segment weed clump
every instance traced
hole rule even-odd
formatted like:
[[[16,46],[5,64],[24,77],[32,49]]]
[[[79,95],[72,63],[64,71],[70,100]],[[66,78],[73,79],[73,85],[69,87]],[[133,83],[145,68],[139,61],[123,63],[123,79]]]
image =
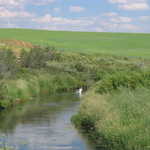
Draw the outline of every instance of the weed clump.
[[[29,52],[25,51],[22,51],[20,58],[21,62],[21,66],[27,68],[33,68],[37,69],[44,68],[47,66],[47,62],[50,61],[55,61],[53,60],[59,61],[60,59],[60,54],[53,48],[46,47],[48,48],[36,47],[38,48],[32,48]]]
[[[97,83],[97,87],[96,91],[100,93],[101,94],[113,92],[113,91],[118,90],[123,87],[126,88],[130,88],[128,89],[134,90],[139,87],[144,87],[149,89],[150,87],[150,72],[149,70],[147,71],[131,71],[133,72],[126,71],[116,72],[110,75],[105,76],[104,79]]]
[[[4,50],[0,49],[0,77],[1,79],[6,78],[10,78],[11,76],[11,78],[15,76],[16,73],[17,75],[18,67],[17,61],[16,57],[12,51],[8,49]]]

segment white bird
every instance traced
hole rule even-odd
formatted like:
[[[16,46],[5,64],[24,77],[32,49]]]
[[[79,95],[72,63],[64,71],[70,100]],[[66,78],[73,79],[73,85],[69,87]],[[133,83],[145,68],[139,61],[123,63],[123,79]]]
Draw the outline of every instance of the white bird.
[[[79,96],[81,96],[83,91],[83,88],[79,88],[76,92]]]

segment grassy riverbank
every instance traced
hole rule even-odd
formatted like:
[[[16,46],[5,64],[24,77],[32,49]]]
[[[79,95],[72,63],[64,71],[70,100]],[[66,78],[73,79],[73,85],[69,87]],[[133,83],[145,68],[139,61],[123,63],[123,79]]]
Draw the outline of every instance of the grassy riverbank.
[[[132,73],[119,72],[113,73],[110,75],[106,76],[100,81],[84,95],[82,103],[80,109],[79,113],[75,116],[72,119],[76,126],[84,132],[96,143],[97,147],[106,149],[115,150],[148,150],[150,143],[150,138],[149,134],[150,132],[149,125],[150,119],[148,114],[150,113],[150,86],[149,82],[150,78],[150,70],[145,70],[138,72],[133,70]]]
[[[22,48],[16,49],[16,47],[10,46],[6,46],[5,44],[0,47],[0,109],[4,109],[32,99],[36,99],[56,93],[69,92],[73,92],[78,88],[83,87],[87,92],[83,98],[79,113],[73,119],[73,121],[77,127],[82,129],[96,142],[97,146],[114,150],[149,150],[149,129],[148,125],[150,120],[148,116],[150,103],[149,104],[150,78],[150,61],[147,59],[134,57],[134,58],[114,56],[99,54],[78,53],[74,52],[56,50],[55,48],[34,46],[29,48]]]
[[[19,53],[7,47],[7,48],[3,47],[0,51],[0,87],[0,104],[1,108],[5,108],[30,99],[35,98],[49,94],[71,91],[75,91],[77,88],[82,87],[86,90],[92,85],[97,82],[102,80],[105,77],[109,76],[109,74],[116,74],[116,72],[124,73],[128,74],[128,72],[133,71],[138,75],[144,76],[141,70],[150,66],[148,60],[140,59],[130,59],[126,57],[119,57],[103,55],[75,53],[71,52],[60,52],[53,48],[40,47],[36,47],[31,49],[26,50],[20,49]],[[144,67],[140,64],[145,64]],[[104,86],[100,89],[103,90]],[[144,83],[146,86],[146,81]],[[149,74],[146,75],[149,76]]]
[[[150,111],[149,107],[150,105],[149,96],[150,98],[150,90],[143,88],[139,88],[134,91],[130,91],[129,89],[124,89],[124,88],[119,91],[121,92],[116,92],[112,94],[104,95],[97,94],[93,91],[89,91],[85,96],[81,106],[79,114],[73,118],[74,121],[77,127],[79,127],[88,134],[91,139],[95,142],[97,146],[105,149],[116,150],[149,150],[150,140],[149,132],[150,130],[149,125],[150,119],[149,115]]]
[[[78,88],[82,86],[84,87],[88,86],[88,82],[84,76],[82,68],[82,64],[80,64],[80,59],[85,56],[79,55],[76,60],[76,55],[70,54],[61,53],[56,50],[52,48],[44,48],[39,47],[31,49],[30,51],[23,51],[25,50],[20,51],[20,55],[18,57],[11,49],[4,49],[4,48],[0,50],[0,78],[1,76],[0,85],[0,104],[1,108],[5,108],[27,100],[39,98],[40,96],[49,95],[57,92],[57,93],[69,91],[73,91]],[[83,59],[85,60],[81,63],[85,63],[89,59]],[[90,70],[86,75],[90,77]]]

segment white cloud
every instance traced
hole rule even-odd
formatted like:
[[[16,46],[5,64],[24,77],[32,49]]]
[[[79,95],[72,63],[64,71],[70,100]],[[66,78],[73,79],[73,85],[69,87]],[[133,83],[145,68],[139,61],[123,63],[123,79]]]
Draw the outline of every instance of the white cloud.
[[[139,19],[139,21],[141,21],[145,22],[150,21],[150,16],[140,16]]]
[[[119,23],[128,23],[133,21],[133,19],[129,17],[124,16],[120,16],[118,13],[114,12],[107,12],[102,15],[103,16],[107,17],[106,20],[107,18],[110,22]]]
[[[46,14],[45,16],[38,18],[33,19],[33,21],[40,23],[44,23],[56,25],[72,25],[81,26],[85,26],[92,25],[93,23],[93,21],[88,19],[89,20],[85,19],[71,19],[60,17],[54,17],[49,14]]]
[[[25,0],[0,0],[0,6],[9,6],[13,7],[16,6],[20,6],[20,4]]]
[[[146,30],[150,32],[148,25],[150,24],[146,22],[144,25],[144,22],[141,23],[141,21],[147,21],[150,20],[150,16],[144,16],[133,18],[127,16],[121,15],[118,13],[114,11],[110,12],[105,12],[105,13],[95,17],[82,17],[74,18],[62,17],[61,15],[58,17],[47,14],[41,16],[40,17],[38,12],[36,12],[36,15],[30,12],[26,11],[26,6],[28,6],[30,1],[30,5],[42,5],[42,6],[43,7],[37,6],[40,8],[45,8],[43,5],[54,3],[57,0],[6,0],[0,0],[0,27],[10,27],[31,28],[38,29],[59,30],[84,31],[109,32],[141,32],[146,31]],[[145,0],[109,0],[109,2],[113,3],[118,5],[119,8],[128,10],[126,8],[120,8],[124,6],[124,7],[128,4],[130,4],[130,7],[134,4],[137,3],[137,4],[142,3],[147,3],[147,1]],[[72,12],[81,12],[85,10],[86,9],[80,6],[72,6],[68,9]],[[58,8],[55,4],[51,11],[55,12],[60,12],[61,8]],[[142,10],[139,8],[137,8],[138,5],[136,5],[136,10]],[[133,8],[129,8],[128,9],[129,10],[133,10]],[[57,15],[61,13],[56,13]]]
[[[132,22],[132,18],[120,16],[113,18],[110,19],[110,21],[117,23],[127,23]]]
[[[0,7],[0,18],[7,18],[20,17],[24,18],[25,17],[33,17],[34,15],[28,12],[24,11],[11,11],[7,9],[4,7]]]
[[[119,5],[117,6],[121,9],[126,10],[148,10],[150,7],[147,0],[107,0],[111,3],[115,3]]]
[[[147,3],[147,0],[108,0],[109,2],[114,3]]]
[[[126,3],[128,1],[126,0],[109,0],[109,2],[114,3]]]
[[[78,12],[76,13],[81,12],[86,11],[84,10],[86,9],[80,6],[70,6],[69,10],[72,12]]]
[[[42,6],[40,5],[45,5],[56,2],[56,0],[27,0],[29,4],[30,3],[33,5],[37,5]]]
[[[104,28],[105,31],[112,32],[139,32],[143,30],[138,26],[133,24],[127,23],[122,23],[124,22],[120,23],[115,23],[107,21],[103,21],[102,23],[101,21],[101,27]]]
[[[61,9],[56,7],[57,8],[53,8],[53,11],[56,12],[60,12]]]
[[[96,32],[104,32],[104,29],[101,27],[97,27],[93,30]]]
[[[54,17],[49,14],[47,14],[43,16],[38,18],[34,18],[32,21],[36,23],[40,28],[44,29],[53,30],[62,30],[81,31],[86,31],[105,32],[139,32],[143,30],[139,27],[140,26],[134,24],[133,19],[129,17],[122,16],[116,15],[118,16],[109,15],[108,18],[102,17],[103,16],[96,17],[92,17],[73,19],[61,17]]]
[[[121,30],[127,30],[135,32],[133,31],[139,31],[140,29],[141,28],[137,26],[132,24],[122,24],[120,27]]]
[[[108,13],[104,13],[103,16],[112,17],[117,16],[119,15],[115,12],[106,12]]]
[[[46,5],[52,3],[53,3],[57,0],[0,0],[0,5],[1,7],[14,8],[19,7],[23,7],[27,4],[33,5],[37,5],[41,6],[42,5]]]
[[[149,5],[146,3],[133,3],[129,4],[119,5],[119,8],[126,10],[148,10],[149,9]]]
[[[97,30],[98,32],[98,28],[94,26],[95,24],[95,18],[79,18],[75,19],[60,17],[54,17],[49,14],[47,14],[42,17],[32,19],[33,23],[37,25],[36,28],[46,29],[51,30],[60,30],[77,31],[95,31]],[[100,27],[99,30],[100,32]]]

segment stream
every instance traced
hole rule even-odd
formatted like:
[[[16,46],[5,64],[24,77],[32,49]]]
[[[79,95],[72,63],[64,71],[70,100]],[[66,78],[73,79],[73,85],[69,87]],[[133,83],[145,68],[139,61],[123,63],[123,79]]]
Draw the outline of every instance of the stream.
[[[71,118],[78,110],[80,102],[78,97],[73,94],[62,94],[64,95],[59,95],[48,97],[50,98],[45,98],[41,100],[35,100],[25,103],[27,104],[22,104],[10,110],[5,111],[0,113],[0,146],[5,145],[10,146],[16,150],[95,150],[94,146],[87,139],[87,138],[80,134],[77,129],[75,129],[70,120]]]

